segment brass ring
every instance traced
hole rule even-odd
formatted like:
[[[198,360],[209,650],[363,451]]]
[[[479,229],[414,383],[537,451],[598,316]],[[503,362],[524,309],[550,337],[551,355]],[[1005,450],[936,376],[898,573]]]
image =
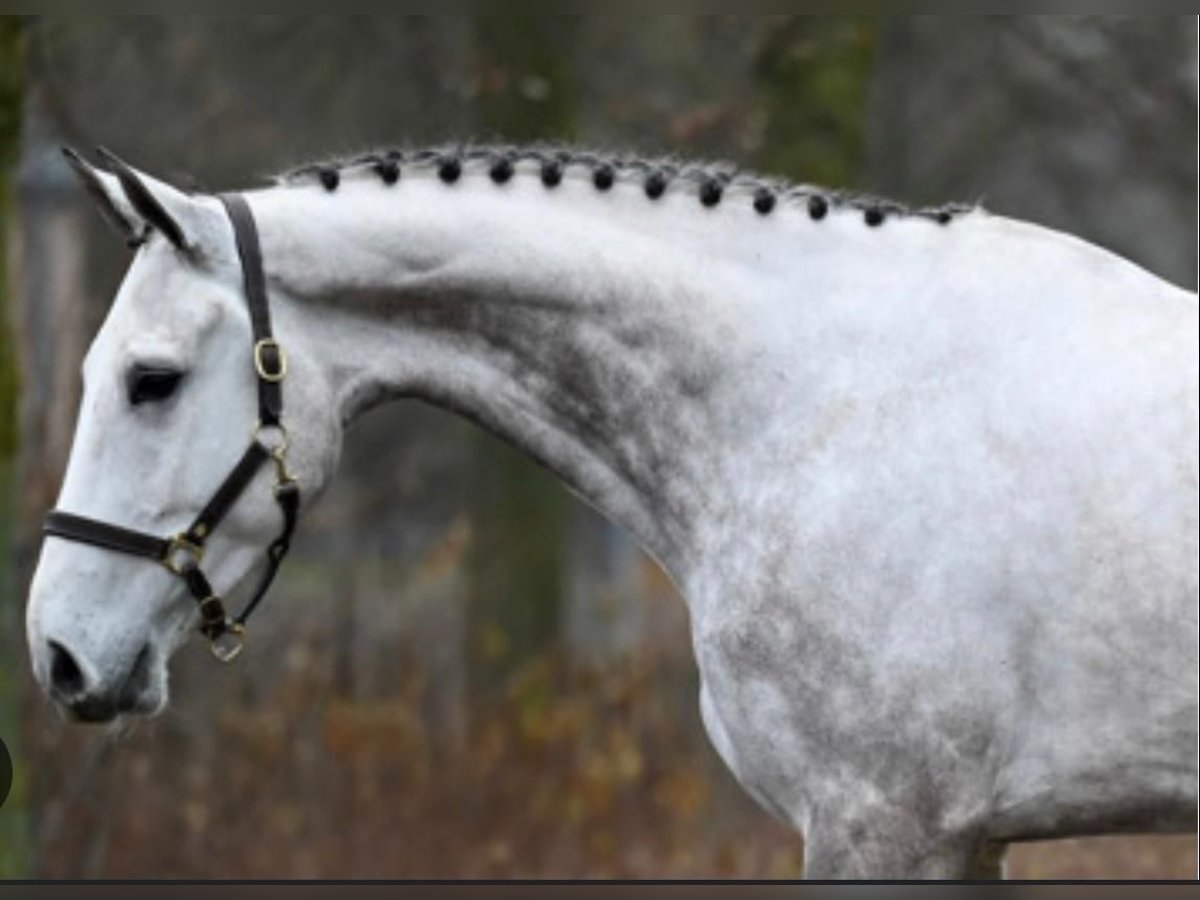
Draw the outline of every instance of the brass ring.
[[[167,548],[161,562],[172,573],[182,576],[185,568],[189,563],[198,566],[203,561],[205,549],[204,545],[195,543],[187,537],[186,533],[182,532],[169,539]],[[176,559],[181,553],[189,558],[180,561]]]
[[[290,437],[286,428],[282,423],[274,424],[268,424],[259,421],[252,430],[252,440],[266,448],[272,456],[277,456],[286,452],[290,445]],[[278,443],[274,445],[269,441],[263,441],[264,432],[275,430],[279,437]]]

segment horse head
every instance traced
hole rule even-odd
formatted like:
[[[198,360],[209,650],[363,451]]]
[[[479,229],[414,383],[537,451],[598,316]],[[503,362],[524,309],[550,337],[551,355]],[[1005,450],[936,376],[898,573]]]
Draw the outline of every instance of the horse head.
[[[224,501],[219,529],[196,526],[198,512],[211,508],[249,443],[265,446],[264,460],[290,439],[288,476],[302,487],[306,499],[325,482],[340,442],[340,423],[330,418],[328,398],[315,366],[307,365],[303,336],[288,334],[289,377],[277,387],[288,400],[288,415],[306,423],[293,437],[274,425],[268,438],[256,426],[256,372],[252,357],[252,324],[244,293],[242,264],[231,220],[218,197],[186,194],[104,153],[106,172],[67,150],[68,159],[104,215],[137,251],[82,366],[83,390],[74,439],[58,505],[65,519],[78,519],[104,536],[128,530],[136,536],[165,535],[162,566],[123,548],[50,528],[31,585],[26,630],[36,678],[49,694],[77,720],[107,721],[122,713],[153,714],[167,702],[167,662],[197,622],[197,603],[188,602],[189,570],[203,558],[203,579],[222,589],[243,583],[280,527],[280,507],[272,495],[271,465],[246,466],[237,495]],[[287,316],[277,316],[286,333]]]

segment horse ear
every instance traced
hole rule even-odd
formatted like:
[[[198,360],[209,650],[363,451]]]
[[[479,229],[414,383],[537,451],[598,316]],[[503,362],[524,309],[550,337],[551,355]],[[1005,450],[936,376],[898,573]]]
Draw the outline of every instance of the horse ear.
[[[64,147],[63,152],[89,193],[97,202],[103,216],[120,231],[133,246],[143,243],[152,231],[160,233],[175,247],[197,260],[203,255],[200,250],[202,244],[211,243],[219,223],[214,223],[213,203],[205,205],[204,199],[190,196],[168,184],[139,171],[103,148],[96,148],[108,171],[104,171],[81,158],[74,150]]]
[[[186,250],[193,248],[180,221],[188,218],[193,203],[186,195],[165,183],[139,172],[103,147],[98,147],[97,152],[115,175],[129,203],[144,222],[169,240],[177,249]]]
[[[128,201],[116,177],[98,169],[86,161],[72,148],[64,146],[62,152],[88,193],[96,203],[102,217],[122,235],[130,246],[136,246],[144,241],[146,226]]]

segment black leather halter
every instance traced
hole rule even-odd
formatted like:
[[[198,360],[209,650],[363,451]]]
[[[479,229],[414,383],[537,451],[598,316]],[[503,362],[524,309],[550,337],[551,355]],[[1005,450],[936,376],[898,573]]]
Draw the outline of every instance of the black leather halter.
[[[288,436],[282,422],[282,384],[287,372],[286,356],[271,332],[270,314],[257,231],[250,207],[239,194],[219,195],[233,225],[253,334],[253,362],[258,384],[258,419],[248,448],[188,528],[174,536],[165,538],[59,510],[50,511],[43,526],[43,533],[157,561],[182,580],[200,608],[200,631],[208,638],[213,655],[225,662],[235,658],[243,647],[245,622],[268,590],[289,547],[297,518],[300,500],[299,486],[286,467]],[[274,494],[283,517],[283,528],[266,550],[267,565],[247,604],[236,617],[231,618],[200,567],[207,541],[268,460],[275,464]]]

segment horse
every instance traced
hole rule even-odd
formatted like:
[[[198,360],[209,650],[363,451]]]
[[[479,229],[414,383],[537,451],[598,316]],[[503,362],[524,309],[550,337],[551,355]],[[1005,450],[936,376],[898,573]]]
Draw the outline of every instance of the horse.
[[[640,542],[676,584],[688,607],[703,723],[719,756],[758,804],[803,834],[806,878],[999,878],[1010,842],[1107,833],[1193,830],[1197,805],[1197,296],[1076,237],[965,205],[923,209],[709,166],[556,147],[476,145],[382,152],[303,167],[235,196],[184,192],[103,152],[95,163],[67,154],[101,211],[137,250],[83,365],[84,390],[70,458],[30,588],[26,631],[36,680],[66,713],[86,722],[157,713],[167,701],[167,660],[198,624],[222,659],[236,653],[246,615],[230,618],[218,597],[249,578],[265,548],[273,571],[293,525],[332,478],[348,422],[393,398],[418,398],[470,419],[526,452]]]

